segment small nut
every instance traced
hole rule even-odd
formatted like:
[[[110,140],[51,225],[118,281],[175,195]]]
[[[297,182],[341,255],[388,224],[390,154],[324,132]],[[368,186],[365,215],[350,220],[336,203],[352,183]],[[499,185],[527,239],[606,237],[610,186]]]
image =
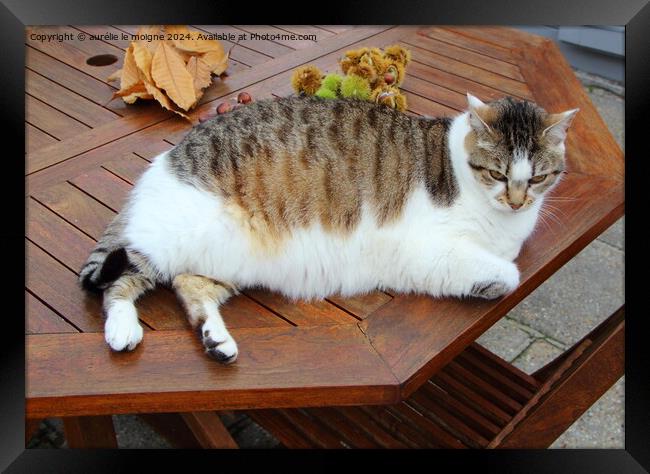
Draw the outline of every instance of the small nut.
[[[238,94],[237,98],[237,102],[243,104],[247,104],[251,102],[252,98],[249,93],[245,92],[242,92]]]
[[[232,106],[231,104],[227,102],[223,102],[217,106],[216,110],[218,114],[224,114],[232,110]]]
[[[207,111],[205,112],[204,112],[199,115],[199,122],[202,123],[216,116],[215,112]]]

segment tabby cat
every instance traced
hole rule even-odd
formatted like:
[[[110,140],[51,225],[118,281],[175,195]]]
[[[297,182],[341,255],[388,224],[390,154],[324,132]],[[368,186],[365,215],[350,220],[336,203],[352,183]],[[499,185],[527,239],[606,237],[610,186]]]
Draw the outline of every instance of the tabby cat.
[[[100,239],[79,275],[85,289],[104,292],[105,339],[113,350],[134,349],[143,337],[134,302],[143,293],[159,283],[172,285],[195,327],[201,325],[201,338],[207,354],[224,363],[234,362],[239,350],[220,317],[219,306],[242,287],[261,286],[295,299],[322,298],[332,294],[353,295],[380,289],[443,296],[497,298],[512,291],[519,284],[519,272],[513,261],[535,226],[544,195],[557,183],[564,168],[566,131],[577,109],[551,115],[533,103],[506,98],[486,104],[468,93],[468,110],[454,118],[422,118],[404,114],[384,106],[356,100],[324,100],[308,96],[256,102],[196,126],[175,148],[156,157],[134,187],[125,206]]]

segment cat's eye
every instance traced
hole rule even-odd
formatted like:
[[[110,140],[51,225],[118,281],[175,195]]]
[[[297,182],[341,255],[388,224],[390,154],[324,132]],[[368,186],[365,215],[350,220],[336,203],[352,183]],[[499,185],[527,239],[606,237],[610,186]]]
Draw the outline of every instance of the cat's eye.
[[[501,173],[497,171],[493,170],[489,170],[489,173],[492,178],[499,181],[507,181],[507,177]]]
[[[529,181],[529,183],[533,184],[537,184],[542,182],[546,179],[548,175],[546,174],[542,175],[533,176]]]

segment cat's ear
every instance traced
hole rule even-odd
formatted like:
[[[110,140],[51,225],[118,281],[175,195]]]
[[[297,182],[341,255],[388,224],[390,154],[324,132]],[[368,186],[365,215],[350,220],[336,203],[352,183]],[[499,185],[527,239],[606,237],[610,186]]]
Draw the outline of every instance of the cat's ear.
[[[549,114],[545,120],[545,128],[541,135],[547,138],[552,145],[559,145],[565,140],[568,128],[579,109],[578,108],[555,114]]]
[[[468,92],[467,96],[469,108],[469,120],[472,128],[477,131],[485,130],[489,133],[493,133],[492,129],[490,128],[489,123],[493,115],[493,111],[490,106],[484,103],[479,99]]]

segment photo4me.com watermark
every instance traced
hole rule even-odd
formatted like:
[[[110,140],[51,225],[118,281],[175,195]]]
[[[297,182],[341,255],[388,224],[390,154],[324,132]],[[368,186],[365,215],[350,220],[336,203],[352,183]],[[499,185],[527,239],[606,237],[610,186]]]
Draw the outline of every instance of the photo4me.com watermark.
[[[82,41],[90,40],[93,41],[144,41],[149,42],[167,40],[206,40],[229,41],[235,43],[243,41],[300,41],[305,40],[312,41],[316,41],[316,34],[300,34],[288,32],[279,33],[229,32],[216,32],[212,33],[204,32],[194,32],[191,34],[174,33],[142,34],[132,34],[124,32],[117,33],[112,31],[98,34],[89,34],[84,32],[72,33],[67,32],[61,33],[50,33],[32,32],[29,37],[31,41],[48,42],[60,42],[77,40]]]

